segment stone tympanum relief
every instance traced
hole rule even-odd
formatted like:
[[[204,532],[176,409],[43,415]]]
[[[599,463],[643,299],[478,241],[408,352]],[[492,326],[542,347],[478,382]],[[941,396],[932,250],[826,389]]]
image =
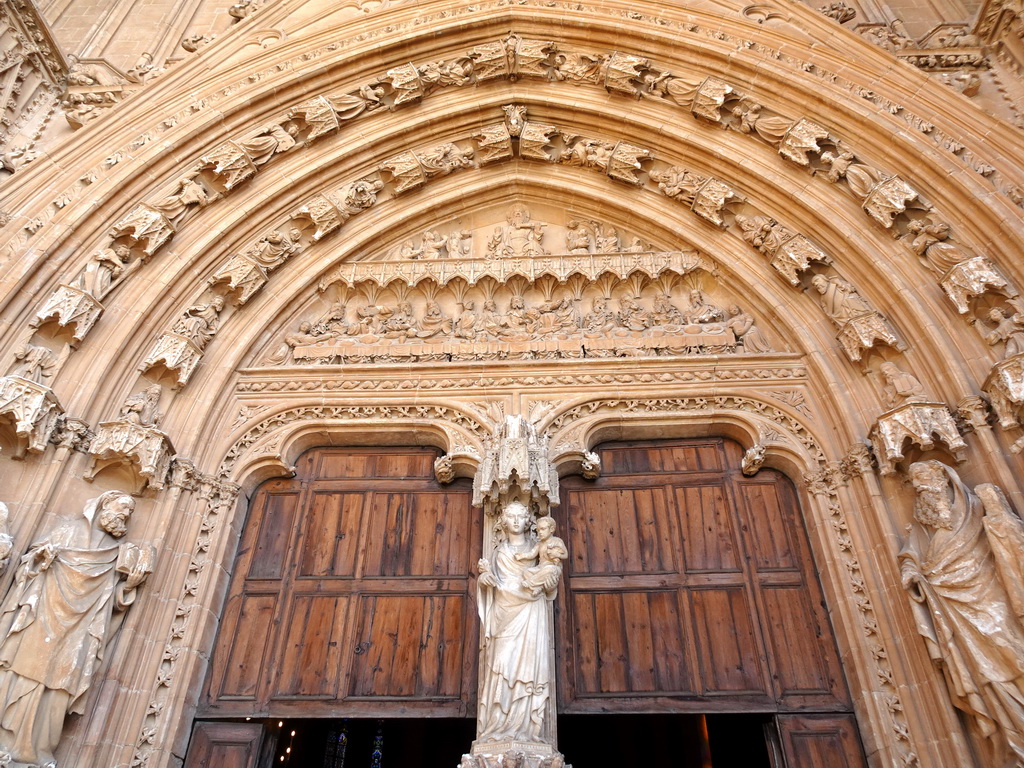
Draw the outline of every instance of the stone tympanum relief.
[[[714,262],[692,251],[656,252],[640,239],[599,222],[570,217],[563,226],[537,221],[523,205],[516,205],[495,228],[487,223],[470,230],[458,223],[434,227],[422,236],[422,249],[409,240],[390,252],[390,259],[347,261],[319,284],[330,304],[306,316],[262,358],[263,365],[353,363],[428,360],[518,359],[713,354],[760,354],[773,352],[773,343],[752,315],[717,285]]]
[[[911,464],[908,473],[917,497],[908,539],[900,556],[903,587],[907,588],[919,630],[935,663],[942,669],[953,704],[967,716],[968,726],[987,758],[985,765],[1010,767],[1024,764],[1024,590],[1021,585],[1021,563],[1024,558],[1024,526],[997,485],[981,484],[973,492],[950,467],[934,460]]]
[[[889,409],[879,416],[870,434],[881,472],[887,475],[895,472],[897,462],[904,458],[904,446],[908,441],[924,450],[933,449],[936,441],[945,445],[958,461],[964,461],[967,447],[960,434],[952,413],[946,404],[930,400],[925,394],[924,387],[916,377],[904,371],[891,362],[883,362],[879,368],[882,380],[883,396]]]
[[[0,607],[0,758],[17,767],[51,766],[66,714],[84,712],[84,699],[111,634],[114,610],[123,610],[134,602],[137,589],[152,571],[155,550],[118,541],[125,535],[135,504],[131,496],[119,491],[108,491],[86,503],[84,511],[32,545],[19,564],[14,583]]]
[[[561,768],[565,763],[555,744],[555,666],[553,608],[568,548],[555,533],[555,523],[548,511],[558,503],[558,477],[549,457],[549,439],[523,416],[506,416],[486,445],[485,454],[474,481],[474,503],[483,506],[491,525],[485,535],[484,556],[478,563],[478,610],[481,623],[477,731],[470,753],[463,756],[460,768],[503,768],[511,764],[523,768]]]

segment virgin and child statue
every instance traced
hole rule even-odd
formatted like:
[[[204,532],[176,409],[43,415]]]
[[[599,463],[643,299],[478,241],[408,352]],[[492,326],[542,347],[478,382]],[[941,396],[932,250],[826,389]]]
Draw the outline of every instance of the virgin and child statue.
[[[542,516],[536,523],[537,535],[532,534],[533,516],[524,504],[513,500],[503,508],[496,530],[496,541],[490,556],[479,561],[478,605],[481,622],[481,678],[478,717],[478,733],[473,753],[487,751],[487,745],[515,743],[521,749],[523,745],[552,746],[554,715],[553,686],[554,665],[551,603],[555,597],[564,559],[568,556],[564,543],[554,535],[554,520]]]

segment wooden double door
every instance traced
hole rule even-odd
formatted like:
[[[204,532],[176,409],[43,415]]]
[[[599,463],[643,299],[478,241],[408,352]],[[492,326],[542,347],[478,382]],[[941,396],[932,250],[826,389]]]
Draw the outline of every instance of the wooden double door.
[[[471,507],[471,488],[468,480],[441,487],[433,477],[436,450],[423,448],[392,449],[328,448],[307,452],[298,462],[296,478],[266,482],[255,495],[242,535],[203,700],[204,715],[258,717],[410,716],[464,717],[475,694],[477,642],[475,598],[470,594],[471,565],[480,557],[482,515]]]
[[[601,445],[603,474],[596,482],[565,477],[556,518],[570,553],[556,610],[560,714],[763,713],[774,723],[778,768],[863,765],[850,702],[792,483],[771,469],[747,479],[739,471],[741,448],[724,438]],[[204,765],[197,751],[255,754],[259,725],[223,722],[225,718],[472,717],[475,712],[478,625],[472,572],[480,555],[482,512],[471,507],[468,481],[441,487],[432,476],[436,450],[419,448],[323,448],[302,456],[294,479],[269,481],[254,496],[241,541],[187,765]]]

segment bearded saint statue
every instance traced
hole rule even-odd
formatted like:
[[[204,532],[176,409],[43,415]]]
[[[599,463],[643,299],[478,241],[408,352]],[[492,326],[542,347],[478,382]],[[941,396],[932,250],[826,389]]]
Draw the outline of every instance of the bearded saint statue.
[[[999,768],[1024,765],[1024,590],[1020,564],[1024,559],[1024,526],[996,485],[982,484],[973,493],[953,469],[938,461],[920,461],[909,466],[908,475],[917,494],[914,517],[907,543],[900,555],[902,582],[911,599],[919,633],[924,637],[930,656],[944,674],[953,704],[967,716],[967,725],[986,757],[984,764]]]
[[[63,524],[31,546],[20,562],[15,581],[0,609],[0,763],[17,768],[56,766],[54,755],[67,714],[84,712],[84,699],[111,633],[113,611],[125,609],[134,601],[137,589],[152,569],[153,551],[117,541],[124,536],[135,505],[132,497],[120,491],[108,491],[86,503],[83,514]]]

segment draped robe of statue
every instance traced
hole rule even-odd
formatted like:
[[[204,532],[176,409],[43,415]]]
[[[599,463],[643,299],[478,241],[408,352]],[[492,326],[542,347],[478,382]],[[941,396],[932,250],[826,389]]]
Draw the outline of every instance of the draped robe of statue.
[[[512,741],[547,744],[553,710],[550,699],[553,665],[551,601],[554,597],[553,587],[535,597],[524,583],[527,570],[537,565],[536,558],[520,561],[514,556],[536,546],[536,542],[527,536],[522,544],[514,544],[506,538],[497,542],[489,562],[497,587],[479,585],[479,604],[483,650],[482,656],[477,745],[492,742]]]
[[[1024,585],[1021,581],[1024,526],[1005,502],[985,504],[961,482],[954,471],[938,462],[920,462],[941,467],[952,493],[950,528],[929,526],[915,525],[905,549],[900,555],[904,585],[910,592],[920,634],[925,638],[930,655],[943,670],[954,704],[971,717],[975,731],[993,748],[994,767],[1024,765],[1024,627],[1020,619],[1024,603]],[[992,486],[988,486],[994,494],[1002,495]]]
[[[64,524],[32,546],[22,560],[18,575],[0,610],[0,753],[11,756],[10,766],[46,766],[54,764],[53,751],[58,743],[66,714],[84,712],[84,699],[102,655],[115,607],[125,608],[135,594],[118,587],[116,569],[120,550],[119,540],[92,523],[104,501],[123,494],[108,492],[87,503],[85,514]]]

